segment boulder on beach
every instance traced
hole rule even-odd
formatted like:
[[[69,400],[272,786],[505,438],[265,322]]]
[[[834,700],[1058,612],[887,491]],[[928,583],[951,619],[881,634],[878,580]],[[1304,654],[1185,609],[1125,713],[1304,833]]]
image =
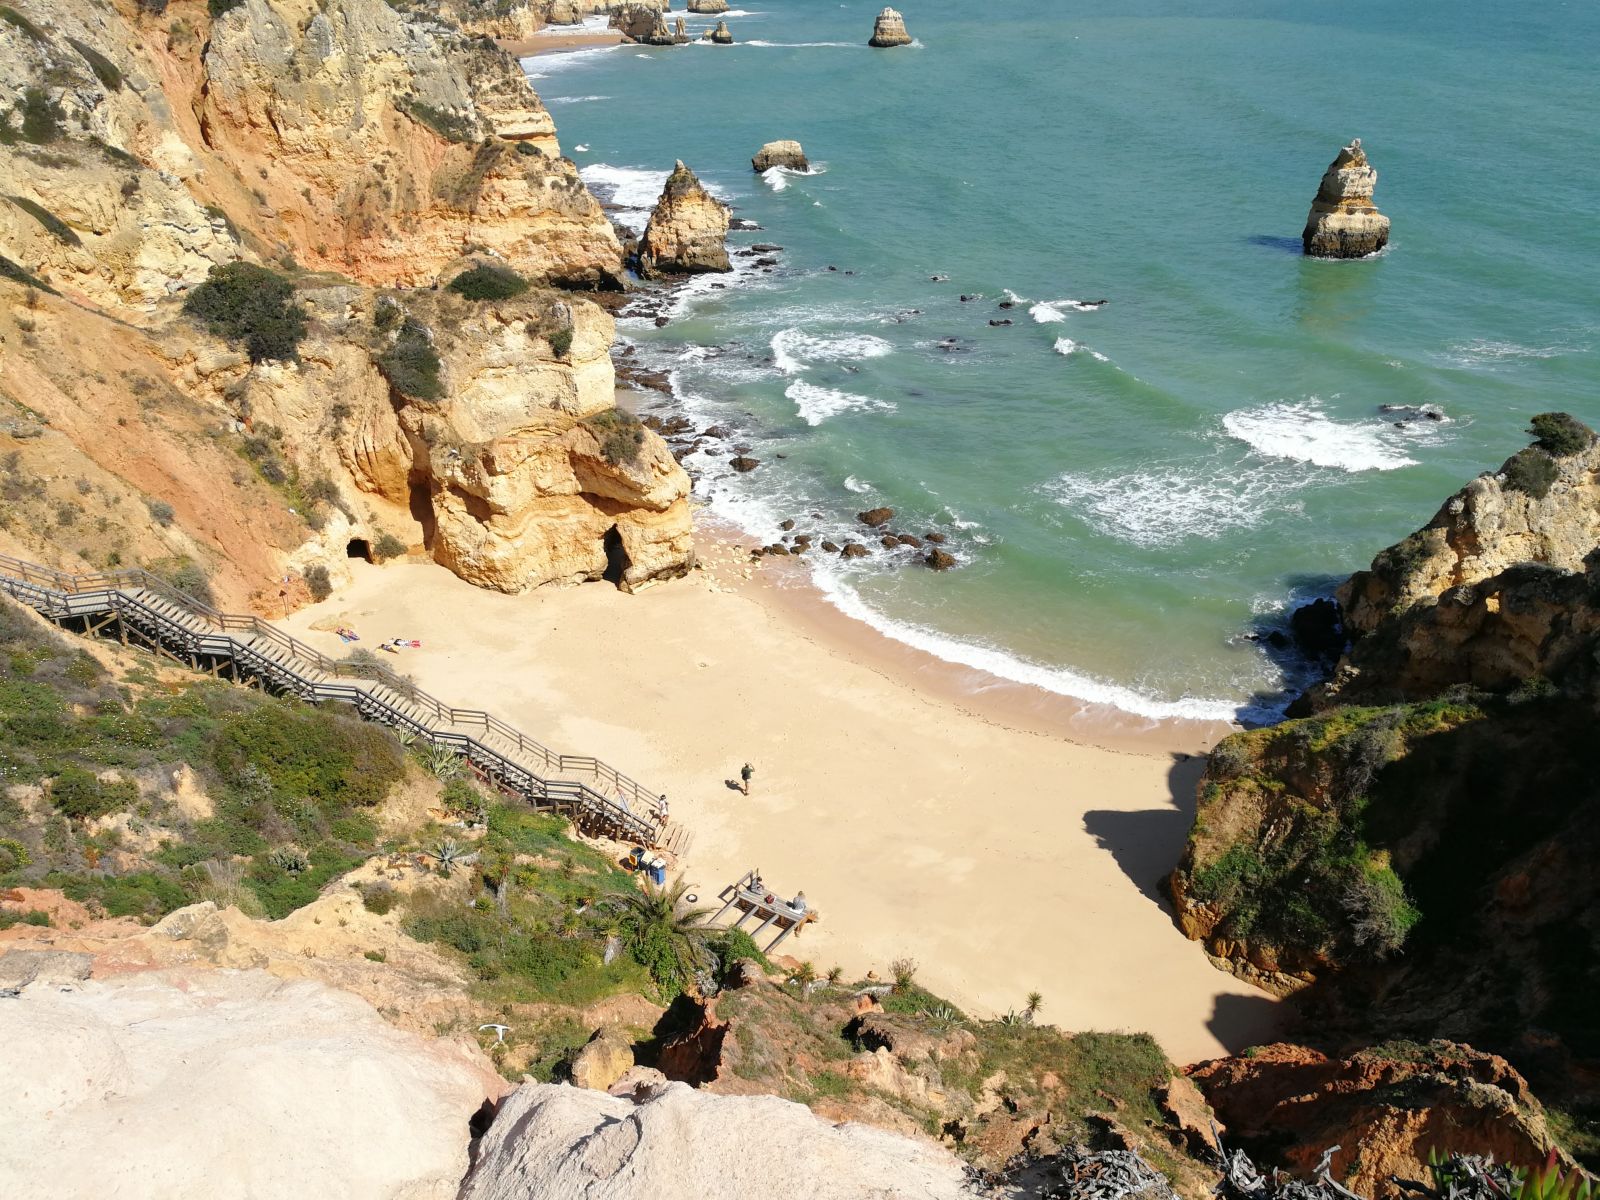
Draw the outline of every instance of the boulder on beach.
[[[639,244],[639,273],[648,278],[664,275],[730,271],[731,266],[724,242],[729,226],[729,208],[708,193],[693,172],[680,159],[668,179]]]
[[[1329,258],[1357,258],[1375,253],[1387,245],[1391,221],[1376,209],[1372,199],[1378,174],[1368,161],[1359,137],[1343,148],[1324,174],[1302,235],[1304,253],[1309,256]]]
[[[886,48],[912,44],[912,39],[907,30],[903,17],[900,12],[890,7],[885,7],[876,18],[873,34],[869,40],[869,47]]]
[[[726,20],[719,20],[714,30],[708,35],[711,42],[722,45],[734,45],[734,40]]]
[[[793,140],[779,140],[764,144],[752,159],[752,168],[757,172],[763,172],[774,167],[782,167],[799,171],[808,171],[810,164],[800,143]]]

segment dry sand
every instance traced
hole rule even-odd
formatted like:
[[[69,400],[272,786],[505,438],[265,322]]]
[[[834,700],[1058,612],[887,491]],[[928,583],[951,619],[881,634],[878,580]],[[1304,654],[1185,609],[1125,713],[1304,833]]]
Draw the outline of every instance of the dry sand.
[[[1031,989],[1044,993],[1043,1019],[1066,1029],[1149,1030],[1180,1064],[1271,1039],[1281,1012],[1275,1001],[1216,970],[1173,925],[1158,888],[1176,861],[1191,821],[1198,752],[1221,731],[1177,726],[1134,728],[1030,689],[939,663],[838,614],[773,559],[744,582],[745,555],[702,530],[703,571],[632,597],[603,584],[509,596],[475,589],[433,564],[353,565],[353,585],[288,622],[296,634],[333,655],[346,650],[334,635],[310,629],[333,614],[355,627],[369,646],[394,636],[423,640],[394,664],[448,704],[489,709],[560,751],[597,755],[671,799],[673,817],[695,833],[683,869],[704,902],[751,866],[785,894],[803,890],[824,918],[781,950],[855,976],[907,955],[921,963],[920,983],[984,1015],[1021,1007]],[[747,760],[756,770],[748,799],[726,785]]]
[[[580,32],[570,32],[571,27],[549,27],[525,39],[504,39],[497,41],[500,47],[519,59],[554,53],[621,44],[624,40],[620,30],[608,29]]]

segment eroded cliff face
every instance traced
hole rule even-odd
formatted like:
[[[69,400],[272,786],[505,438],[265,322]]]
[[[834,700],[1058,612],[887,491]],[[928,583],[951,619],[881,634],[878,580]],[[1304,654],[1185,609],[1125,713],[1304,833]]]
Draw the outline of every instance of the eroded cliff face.
[[[490,42],[392,9],[380,0],[340,0],[323,6],[307,0],[249,0],[216,21],[200,65],[202,78],[197,109],[204,142],[236,166],[263,166],[260,206],[271,208],[301,261],[341,271],[363,282],[382,286],[430,284],[443,266],[471,245],[491,251],[534,280],[570,287],[614,287],[619,279],[621,251],[607,219],[560,151],[553,123],[514,60]]]

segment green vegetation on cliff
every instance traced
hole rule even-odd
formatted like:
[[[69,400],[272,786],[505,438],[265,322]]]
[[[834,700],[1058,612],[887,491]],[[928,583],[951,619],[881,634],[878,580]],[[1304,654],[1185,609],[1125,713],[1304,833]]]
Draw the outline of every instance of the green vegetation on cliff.
[[[273,360],[293,361],[297,356],[299,344],[307,333],[307,313],[294,299],[294,287],[287,278],[267,268],[240,261],[212,268],[207,280],[194,288],[184,302],[183,312],[201,321],[212,334],[243,345],[252,363]]]
[[[158,682],[152,677],[117,679],[89,652],[40,625],[8,600],[0,601],[0,852],[0,886],[59,886],[73,899],[98,903],[107,913],[153,919],[198,899],[214,899],[278,918],[313,900],[323,886],[373,853],[380,838],[371,812],[405,771],[403,750],[387,731],[347,716],[214,681]],[[193,770],[193,784],[185,791],[183,767]]]

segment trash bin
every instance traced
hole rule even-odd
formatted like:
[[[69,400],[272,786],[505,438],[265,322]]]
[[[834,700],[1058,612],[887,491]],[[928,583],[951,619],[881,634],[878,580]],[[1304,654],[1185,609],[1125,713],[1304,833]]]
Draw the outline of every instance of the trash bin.
[[[665,862],[658,858],[652,860],[647,867],[648,874],[653,883],[659,886],[665,884],[666,874]]]

